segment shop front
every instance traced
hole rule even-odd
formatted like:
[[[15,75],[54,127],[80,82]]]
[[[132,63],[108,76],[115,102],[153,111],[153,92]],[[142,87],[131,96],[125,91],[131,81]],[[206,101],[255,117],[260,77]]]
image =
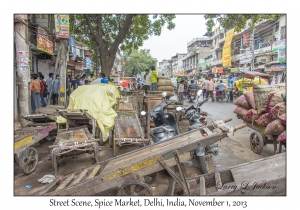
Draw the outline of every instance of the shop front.
[[[286,80],[286,64],[276,64],[271,66],[271,70],[270,74],[273,75],[274,75],[273,80],[275,84],[282,83],[284,83]]]

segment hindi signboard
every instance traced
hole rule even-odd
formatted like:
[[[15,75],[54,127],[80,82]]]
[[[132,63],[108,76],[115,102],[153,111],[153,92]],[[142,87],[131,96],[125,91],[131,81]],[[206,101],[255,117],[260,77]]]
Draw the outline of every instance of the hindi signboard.
[[[227,67],[231,66],[231,45],[232,39],[234,35],[234,28],[230,30],[226,33],[225,43],[224,44],[222,55],[222,61],[223,67]]]
[[[68,39],[70,38],[69,27],[69,15],[56,14],[54,15],[55,19],[55,22],[56,38],[64,38]]]
[[[37,35],[37,48],[40,50],[47,52],[49,54],[53,55],[53,44],[52,42],[41,35]]]
[[[272,46],[272,51],[274,52],[278,52],[278,50],[286,49],[286,41],[284,38],[283,40],[275,41]]]
[[[285,49],[283,50],[278,50],[278,61],[282,63],[286,63],[286,50]]]

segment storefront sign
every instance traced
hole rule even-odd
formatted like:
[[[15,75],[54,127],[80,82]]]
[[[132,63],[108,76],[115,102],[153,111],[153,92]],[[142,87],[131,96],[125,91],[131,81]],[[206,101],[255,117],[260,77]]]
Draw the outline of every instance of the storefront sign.
[[[278,50],[286,49],[286,41],[285,39],[283,40],[275,41],[272,46],[272,51],[274,52],[278,52]]]
[[[47,31],[45,30],[39,26],[38,29],[38,34],[41,35],[47,39],[49,39]]]
[[[217,67],[217,72],[219,73],[223,73],[224,72],[224,68],[222,67]]]
[[[239,71],[250,71],[250,67],[241,67],[240,66]]]
[[[243,55],[242,56],[240,59],[240,64],[242,64],[251,63],[253,56],[253,54],[252,53],[248,53]]]
[[[217,73],[218,72],[217,67],[213,67],[212,69],[212,73]]]
[[[286,63],[286,50],[278,50],[278,61],[282,63]]]
[[[231,45],[232,39],[234,35],[234,28],[230,30],[226,33],[225,43],[224,44],[222,55],[222,61],[223,67],[226,67],[231,66]]]
[[[69,42],[69,44],[72,48],[72,52],[71,53],[73,57],[76,57],[77,56],[76,49],[76,44],[74,39],[72,38],[74,37],[70,37]]]
[[[69,29],[69,15],[54,15],[55,19],[56,38],[65,38],[69,39],[70,38]]]
[[[37,38],[37,48],[40,50],[47,52],[49,54],[53,55],[53,43],[51,41],[40,35],[38,35]]]
[[[255,50],[254,49],[254,54],[265,53],[266,52],[270,52],[271,50],[271,46],[267,46],[267,47],[262,48]]]
[[[92,62],[91,58],[87,57],[86,58],[86,69],[91,69],[91,66]]]
[[[250,34],[248,33],[244,33],[243,36],[243,44],[246,45],[250,44]]]
[[[271,71],[281,71],[285,69],[286,69],[286,64],[279,64],[275,65],[272,65],[271,67]]]
[[[230,72],[233,73],[238,73],[239,71],[239,69],[237,68],[230,68]]]

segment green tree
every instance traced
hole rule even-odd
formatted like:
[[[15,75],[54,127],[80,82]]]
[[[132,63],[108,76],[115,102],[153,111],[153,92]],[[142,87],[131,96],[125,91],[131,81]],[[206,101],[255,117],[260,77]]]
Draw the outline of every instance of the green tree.
[[[151,68],[151,66],[156,66],[157,60],[151,56],[150,51],[151,50],[146,49],[142,49],[140,50],[136,50],[131,53],[124,67],[125,67],[126,71],[125,73],[128,75],[134,74],[135,75],[144,71]]]
[[[217,14],[219,15],[213,14],[208,14],[210,15],[205,15],[204,17],[206,21],[207,31],[207,33],[211,33],[214,26],[215,26],[216,22],[219,22],[222,27],[227,29],[233,26],[235,27],[235,31],[239,32],[244,28],[246,27],[247,20],[251,19],[251,27],[254,28],[255,24],[261,21],[266,20],[275,20],[284,14],[222,14]]]
[[[101,14],[77,14],[75,15],[70,15],[70,30],[75,39],[83,42],[89,46],[94,52],[93,60],[100,59],[101,70],[107,75],[109,75],[114,62],[116,53],[118,48],[129,54],[134,50],[136,50],[143,45],[143,42],[153,35],[158,36],[161,34],[162,28],[166,25],[169,30],[175,29],[175,24],[172,22],[176,15],[155,15],[151,16],[147,15],[119,14],[115,15]]]

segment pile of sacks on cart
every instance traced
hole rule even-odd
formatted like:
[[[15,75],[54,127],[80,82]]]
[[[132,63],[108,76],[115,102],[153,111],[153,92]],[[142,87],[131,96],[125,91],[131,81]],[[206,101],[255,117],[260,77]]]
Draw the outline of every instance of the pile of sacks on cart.
[[[267,135],[278,136],[276,140],[286,142],[286,87],[285,83],[275,85],[254,85],[252,90],[246,91],[243,95],[236,99],[237,100],[233,103],[237,106],[233,112],[240,116],[243,120],[252,122],[253,125],[265,126],[264,134]]]

